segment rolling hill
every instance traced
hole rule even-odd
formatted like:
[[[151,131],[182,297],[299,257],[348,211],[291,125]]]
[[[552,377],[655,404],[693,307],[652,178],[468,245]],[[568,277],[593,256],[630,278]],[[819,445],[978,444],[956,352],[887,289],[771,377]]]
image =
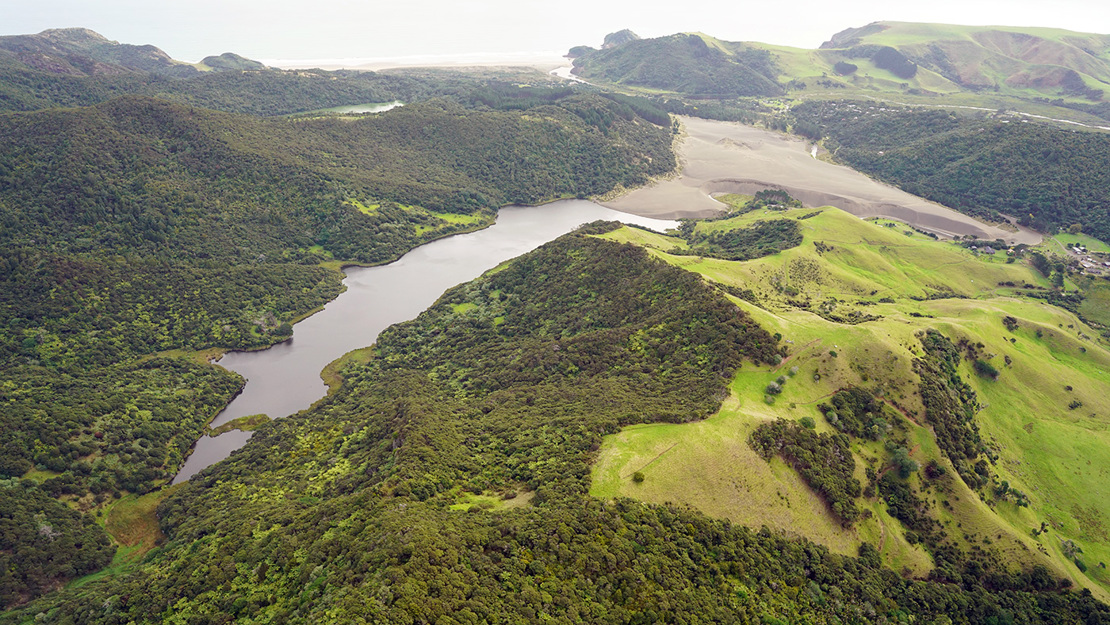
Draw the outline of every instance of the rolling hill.
[[[929,239],[894,222],[867,223],[833,208],[758,212],[697,225],[702,233],[725,232],[773,220],[797,220],[805,238],[798,246],[755,260],[736,262],[689,254],[686,241],[625,227],[604,237],[644,247],[661,260],[701,275],[787,343],[787,360],[771,367],[744,367],[731,382],[729,397],[715,416],[695,424],[638,424],[606,438],[593,469],[592,494],[601,497],[628,496],[654,503],[677,502],[750,526],[764,525],[812,539],[839,553],[854,554],[862,543],[876,544],[886,565],[910,575],[949,578],[953,553],[994,555],[994,567],[1013,568],[1040,562],[1104,597],[1110,596],[1110,578],[1101,564],[1110,558],[1105,532],[1110,496],[1104,485],[1110,442],[1105,435],[1110,408],[1105,397],[1110,352],[1096,332],[1071,313],[1037,299],[1049,282],[1031,266]],[[846,427],[821,408],[846,389],[862,389],[878,398],[889,430],[876,441],[855,433],[850,446],[864,491],[862,521],[846,526],[832,513],[831,506],[780,457],[765,462],[748,443],[762,424],[810,419],[818,432],[834,433]],[[954,374],[967,385],[964,397],[976,397],[973,421],[981,447],[969,457],[953,445],[926,383],[930,328],[957,345]],[[900,524],[895,497],[877,478],[891,472],[898,446],[922,469],[907,477],[925,518],[935,518],[948,538],[931,543],[919,525]],[[1070,289],[1098,299],[1106,288],[1099,279],[1079,279]],[[926,472],[932,461],[946,471]]]
[[[155,46],[123,44],[109,40],[96,32],[83,28],[49,29],[37,34],[0,37],[0,50],[4,56],[36,69],[52,73],[75,76],[108,75],[132,72],[149,72],[172,75],[196,74],[198,70],[189,64],[175,61],[167,54]]]
[[[775,82],[775,73],[768,53],[739,44],[724,43],[701,34],[677,34],[666,37],[647,39],[617,38],[616,42],[600,50],[580,51],[574,59],[574,73],[585,79],[642,89],[677,92],[694,97],[727,98],[731,97],[781,95],[782,87]]]
[[[55,74],[71,76],[107,76],[138,72],[179,77],[193,76],[202,71],[237,69],[263,69],[263,64],[237,56],[209,57],[196,65],[172,59],[167,53],[152,45],[123,44],[109,40],[98,33],[84,28],[49,29],[37,34],[0,37],[0,55],[31,68]]]
[[[848,55],[865,51],[876,46],[893,48],[919,67],[932,71],[961,88],[975,91],[986,90],[1023,95],[1032,91],[1050,95],[1081,97],[1095,101],[1102,100],[1102,92],[1110,87],[1110,36],[1040,28],[982,27],[894,22],[876,22],[863,27],[842,31],[823,44],[820,49]]]
[[[308,70],[287,71],[270,68],[230,52],[210,56],[195,65],[175,60],[156,47],[116,43],[86,28],[48,30],[38,34],[0,37],[0,111],[21,111],[93,105],[125,95],[142,95],[210,109],[267,116],[292,114],[343,105],[352,105],[399,100],[408,101],[446,93],[459,87],[458,77],[440,76],[418,79],[367,72]],[[471,79],[463,81],[472,88],[478,81]]]
[[[862,548],[857,559],[769,529],[753,530],[685,507],[589,498],[589,462],[605,434],[634,423],[681,423],[713,413],[739,370],[765,376],[766,361],[777,362],[780,342],[752,320],[774,327],[762,310],[738,306],[694,273],[654,259],[644,248],[597,239],[615,224],[592,224],[448,292],[430,311],[381,335],[372,360],[345,368],[343,389],[305,413],[263,425],[243,450],[200,474],[164,501],[158,510],[167,542],[130,573],[71,587],[10,615],[13,622],[40,615],[60,623],[195,620],[313,622],[653,622],[706,619],[716,622],[887,622],[892,618],[981,622],[1009,617],[1035,623],[1098,621],[1108,610],[1085,592],[1065,592],[1050,568],[966,570],[958,584],[907,578],[882,567],[876,547]]]
[[[1029,121],[1021,116],[1006,114],[959,115],[944,110],[876,104],[864,101],[809,101],[792,108],[793,117],[823,138],[823,145],[840,161],[904,190],[989,221],[1002,222],[1007,214],[1023,224],[1048,233],[1078,228],[1102,241],[1110,240],[1110,167],[1110,133],[1084,132]]]
[[[988,27],[892,22],[878,22],[840,32],[814,50],[756,42],[725,42],[699,32],[632,41],[600,50],[581,47],[574,50],[575,72],[584,79],[620,89],[691,97],[725,99],[746,96],[838,97],[895,95],[908,101],[1011,108],[1069,118],[1080,113],[1106,119],[1110,112],[1102,98],[1110,87],[1110,36],[1040,28]]]

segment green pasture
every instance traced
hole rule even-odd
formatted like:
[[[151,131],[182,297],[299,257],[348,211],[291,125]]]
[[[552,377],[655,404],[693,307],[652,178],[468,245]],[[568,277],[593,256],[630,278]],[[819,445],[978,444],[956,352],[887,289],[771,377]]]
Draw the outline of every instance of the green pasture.
[[[1091,252],[1106,253],[1110,254],[1110,245],[1100,240],[1090,236],[1079,233],[1075,234],[1069,233],[1060,233],[1053,236],[1045,242],[1049,248],[1057,252],[1061,251],[1059,246],[1063,246],[1069,249],[1077,245],[1082,245]],[[1058,242],[1059,245],[1051,245],[1052,241]]]
[[[431,215],[435,217],[438,221],[435,225],[416,225],[415,227],[417,236],[422,235],[439,230],[450,225],[462,225],[470,229],[477,229],[492,224],[493,220],[490,215],[483,213],[463,214],[442,212],[426,211]]]
[[[1072,313],[1017,294],[999,282],[1048,284],[1044,277],[1023,262],[1008,263],[914,233],[907,237],[904,225],[867,222],[831,207],[799,223],[805,239],[800,246],[745,263],[667,254],[683,240],[627,227],[602,236],[646,247],[656,257],[699,274],[709,282],[754,291],[756,303],[727,296],[771,332],[781,334],[789,356],[778,368],[743,366],[718,414],[699,423],[638,425],[606,438],[594,466],[591,493],[599,497],[629,496],[648,501],[686,503],[716,517],[801,534],[842,553],[852,553],[862,540],[880,545],[887,565],[920,576],[932,566],[926,552],[906,542],[900,524],[887,516],[879,499],[860,502],[873,515],[850,529],[842,528],[819,499],[781,459],[766,463],[746,443],[751,431],[764,419],[812,417],[824,432],[830,429],[815,406],[839,389],[855,385],[871,388],[913,420],[904,423],[914,458],[922,465],[934,458],[951,469],[927,427],[911,362],[922,354],[916,333],[934,327],[954,341],[978,346],[983,356],[1001,372],[997,380],[980,378],[965,359],[959,373],[976,389],[982,407],[977,417],[982,435],[999,460],[992,470],[1031,499],[1029,509],[1003,501],[971,491],[960,479],[950,479],[944,489],[910,478],[952,538],[965,550],[989,545],[1015,566],[1039,561],[1103,597],[1109,597],[1106,571],[1097,565],[1110,559],[1110,373],[1110,350]],[[697,229],[705,232],[747,226],[761,219],[796,218],[813,212],[812,208],[786,211],[757,211],[724,220],[699,222]],[[827,320],[812,309],[821,302],[879,317],[853,325]],[[853,448],[862,484],[864,466],[886,462],[881,444],[857,441]],[[789,377],[781,395],[768,405],[762,389],[781,374]],[[1087,573],[1063,555],[1061,539],[1080,546]],[[1045,520],[1053,530],[1035,538],[1030,531]],[[1001,321],[1008,315],[1019,321],[1013,333]],[[631,478],[638,470],[645,478],[637,483]]]

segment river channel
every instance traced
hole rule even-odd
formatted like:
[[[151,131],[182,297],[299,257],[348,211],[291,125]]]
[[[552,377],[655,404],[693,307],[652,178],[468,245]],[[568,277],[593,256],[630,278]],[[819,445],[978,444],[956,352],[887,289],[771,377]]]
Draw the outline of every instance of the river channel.
[[[509,206],[500,210],[495,224],[483,230],[442,239],[414,249],[395,262],[384,266],[347,268],[344,283],[348,289],[317,313],[295,325],[293,338],[263,351],[229,352],[217,364],[242,375],[248,380],[243,390],[213,421],[212,428],[239,417],[262,413],[278,419],[305,409],[326,395],[327,389],[319,374],[326,365],[351,350],[371,345],[387,326],[413,318],[433,304],[446,289],[474,279],[499,264],[536,248],[588,222],[600,219],[643,225],[660,231],[677,226],[677,222],[640,217],[612,210],[586,200],[566,200],[536,207]],[[173,483],[182,482],[206,467],[230,455],[250,438],[251,433],[233,430],[217,437],[201,437]]]

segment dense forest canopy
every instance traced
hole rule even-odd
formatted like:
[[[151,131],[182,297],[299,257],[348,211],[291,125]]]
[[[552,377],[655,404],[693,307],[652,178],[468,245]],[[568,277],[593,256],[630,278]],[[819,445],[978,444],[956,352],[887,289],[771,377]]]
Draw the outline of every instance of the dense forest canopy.
[[[255,621],[442,622],[456,621],[649,622],[694,618],[726,622],[787,622],[793,620],[883,622],[912,615],[927,622],[946,614],[963,623],[1020,616],[1032,623],[1099,621],[1107,609],[1081,593],[1056,593],[1056,582],[1042,570],[1026,575],[1020,589],[989,592],[969,580],[968,587],[908,580],[879,567],[874,553],[853,560],[802,541],[750,530],[679,508],[587,499],[588,462],[603,434],[630,422],[697,419],[714,411],[733,372],[746,359],[778,361],[776,340],[694,275],[651,259],[645,250],[586,237],[607,227],[596,225],[545,246],[478,281],[453,289],[419,318],[382,334],[375,359],[346,369],[343,389],[307,413],[264,425],[248,445],[228,461],[206,469],[162,505],[160,514],[170,542],[133,574],[57,593],[13,616],[42,613],[55,622]]]
[[[242,379],[221,369],[178,358],[150,357],[166,350],[263,347],[289,337],[294,319],[322,306],[341,292],[341,273],[323,261],[386,262],[423,242],[490,223],[498,206],[604,193],[619,185],[633,186],[674,167],[667,115],[639,101],[540,89],[529,100],[497,98],[497,90],[473,84],[463,97],[412,103],[388,113],[357,118],[265,118],[207,110],[143,96],[124,96],[90,107],[0,115],[0,427],[6,432],[0,477],[38,476],[20,489],[0,489],[0,498],[41,503],[39,495],[57,497],[90,514],[127,493],[146,493],[173,476],[204,427],[241,388]],[[17,558],[0,594],[5,604],[26,600],[89,568],[47,567],[39,578],[30,574],[36,558]],[[64,559],[71,554],[64,541],[49,541],[45,558]],[[660,127],[638,115],[637,109],[665,124]]]
[[[1062,129],[1039,123],[1025,123],[1019,118],[982,118],[963,116],[940,110],[906,108],[854,101],[813,102],[798,105],[791,110],[798,121],[815,125],[836,157],[853,167],[894,184],[907,191],[976,216],[997,218],[998,213],[1013,216],[1022,224],[1044,231],[1055,231],[1079,224],[1085,233],[1110,242],[1110,167],[1106,167],[1110,146],[1109,134]]]
[[[435,211],[467,213],[511,203],[533,203],[557,197],[582,197],[607,191],[617,184],[637,184],[673,168],[669,128],[660,128],[640,118],[629,105],[600,97],[570,94],[560,100],[522,111],[472,110],[446,100],[434,100],[359,119],[261,119],[190,108],[143,97],[124,97],[92,108],[11,115],[0,118],[0,207],[6,246],[26,245],[32,239],[77,252],[104,249],[150,253],[171,246],[186,247],[205,258],[275,256],[319,244],[341,258],[378,263],[420,242],[413,230],[382,231],[384,223],[436,224],[426,213],[397,207],[401,203]],[[349,200],[388,202],[373,212],[355,210]]]
[[[776,82],[777,73],[770,55],[765,51],[734,44],[735,48],[727,51],[719,47],[709,45],[700,34],[678,34],[654,39],[629,40],[613,47],[594,51],[579,50],[574,60],[575,73],[583,78],[630,86],[665,90],[700,98],[723,98],[741,96],[769,96],[783,93],[782,87]]]
[[[86,28],[52,29],[38,34],[0,37],[0,111],[26,111],[47,108],[81,106],[104,102],[126,94],[148,96],[211,109],[262,115],[282,115],[341,105],[422,99],[466,86],[471,89],[478,81],[444,73],[421,79],[372,72],[274,69],[232,53],[207,57],[195,65],[175,60],[153,45],[138,46],[111,41]]]

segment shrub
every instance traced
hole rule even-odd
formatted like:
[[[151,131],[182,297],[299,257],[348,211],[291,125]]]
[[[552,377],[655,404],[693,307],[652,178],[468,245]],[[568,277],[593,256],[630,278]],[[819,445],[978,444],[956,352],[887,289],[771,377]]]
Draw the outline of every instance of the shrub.
[[[854,477],[855,463],[850,450],[849,438],[842,434],[819,434],[799,424],[779,419],[773,422],[761,424],[749,438],[749,444],[765,461],[776,455],[780,456],[795,469],[806,483],[820,494],[846,528],[860,518],[861,512],[855,502],[862,490],[858,480]]]
[[[982,359],[977,359],[974,364],[974,369],[980,376],[989,378],[993,380],[998,378],[999,372],[994,366]]]

